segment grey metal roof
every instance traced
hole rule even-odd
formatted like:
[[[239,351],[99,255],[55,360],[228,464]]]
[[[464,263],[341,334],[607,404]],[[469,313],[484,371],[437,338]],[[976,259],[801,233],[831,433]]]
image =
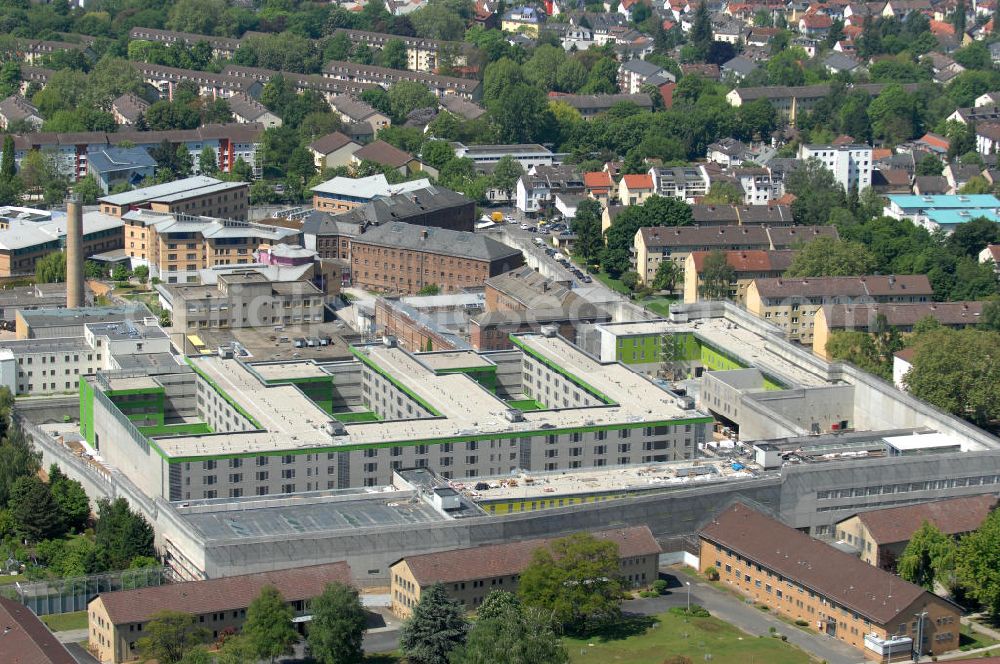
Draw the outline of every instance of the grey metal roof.
[[[520,255],[520,251],[486,236],[465,231],[457,231],[397,222],[392,222],[369,229],[353,242],[405,249],[486,261],[492,261]]]
[[[136,169],[156,166],[156,162],[145,149],[136,147],[129,148],[117,147],[101,147],[87,152],[88,167],[102,173]]]
[[[101,197],[100,202],[121,206],[125,206],[153,199],[194,190],[208,186],[222,183],[222,181],[208,176],[195,176],[167,183],[155,185],[127,192]]]

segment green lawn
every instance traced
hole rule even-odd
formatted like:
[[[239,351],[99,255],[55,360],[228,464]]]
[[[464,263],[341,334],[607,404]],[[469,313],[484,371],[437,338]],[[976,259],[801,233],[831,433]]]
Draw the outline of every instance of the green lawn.
[[[512,408],[518,409],[522,411],[528,411],[543,410],[547,409],[544,405],[533,399],[524,399],[520,400],[511,400],[506,403]]]
[[[76,612],[41,616],[42,621],[54,632],[82,629],[87,629],[88,625],[87,614],[85,610]]]
[[[345,412],[333,413],[334,419],[342,423],[376,422],[381,420],[376,413],[369,411],[358,411],[356,412]]]
[[[655,296],[642,300],[639,304],[663,317],[669,316],[669,309],[670,305],[679,301],[677,297],[659,296]]]
[[[619,279],[615,279],[602,270],[601,271],[593,274],[593,277],[609,288],[626,296],[630,295],[630,292]]]
[[[22,582],[26,580],[26,577],[22,574],[18,574],[16,575],[4,575],[0,576],[0,586],[7,585],[11,585],[18,582]]]
[[[662,664],[669,656],[684,655],[695,662],[705,661],[710,653],[713,664],[744,664],[751,661],[770,664],[807,664],[812,660],[806,653],[775,638],[751,636],[716,618],[686,618],[667,613],[653,618],[636,619],[621,626],[618,633],[584,639],[564,639],[571,663],[610,664],[617,661],[623,664]]]
[[[971,627],[967,625],[962,625],[960,632],[960,650],[965,651],[988,647],[995,645],[999,642],[988,636],[981,633],[972,631]]]

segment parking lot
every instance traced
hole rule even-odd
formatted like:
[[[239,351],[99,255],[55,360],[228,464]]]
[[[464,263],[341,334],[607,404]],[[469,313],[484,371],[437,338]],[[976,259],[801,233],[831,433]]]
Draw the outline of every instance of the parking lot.
[[[565,249],[553,245],[553,238],[560,234],[569,232],[569,222],[562,220],[548,220],[527,218],[515,209],[501,209],[503,220],[483,231],[498,233],[503,241],[518,248],[525,254],[528,264],[544,273],[551,278],[575,282],[573,286],[590,285],[595,283],[592,277],[577,265],[570,261],[570,257]]]

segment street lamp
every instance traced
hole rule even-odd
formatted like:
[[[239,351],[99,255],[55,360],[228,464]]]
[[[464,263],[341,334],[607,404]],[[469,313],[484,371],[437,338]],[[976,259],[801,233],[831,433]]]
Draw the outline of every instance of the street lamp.
[[[687,611],[690,615],[691,599],[691,582],[685,582],[687,587]]]

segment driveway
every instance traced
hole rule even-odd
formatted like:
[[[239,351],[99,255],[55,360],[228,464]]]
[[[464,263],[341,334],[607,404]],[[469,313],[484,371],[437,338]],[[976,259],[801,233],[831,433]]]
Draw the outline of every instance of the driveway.
[[[691,603],[702,606],[715,616],[753,635],[769,635],[771,626],[775,628],[779,634],[786,635],[789,642],[815,657],[830,664],[855,664],[867,662],[861,652],[833,638],[807,631],[787,623],[742,601],[738,598],[720,590],[703,581],[680,574],[669,568],[661,569],[661,578],[665,578],[670,585],[668,594],[657,598],[633,600],[625,603],[624,610],[648,615],[662,613],[674,606],[687,606],[687,587],[683,583],[690,582]]]

